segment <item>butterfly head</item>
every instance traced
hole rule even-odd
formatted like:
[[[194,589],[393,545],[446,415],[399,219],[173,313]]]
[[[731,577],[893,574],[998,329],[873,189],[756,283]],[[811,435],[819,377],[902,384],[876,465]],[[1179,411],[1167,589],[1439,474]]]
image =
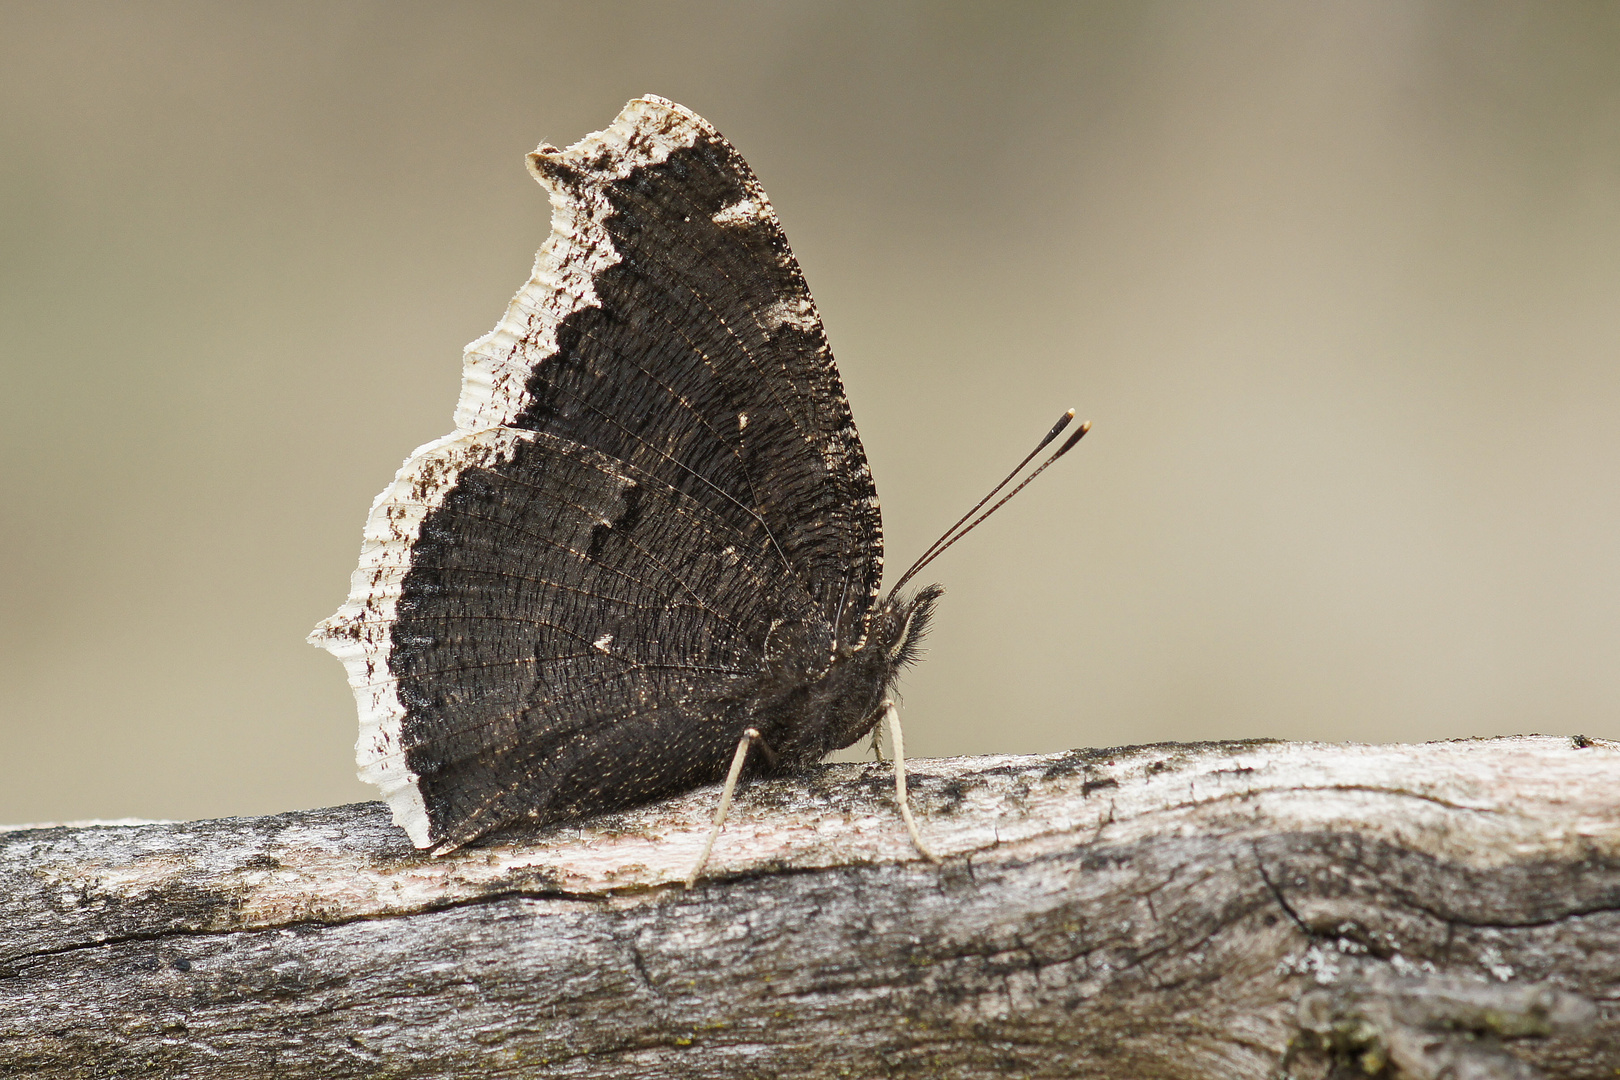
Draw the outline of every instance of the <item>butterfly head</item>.
[[[877,611],[871,635],[871,646],[881,654],[890,679],[894,678],[901,668],[914,662],[921,657],[921,641],[927,631],[936,604],[944,591],[942,586],[932,584],[907,597],[892,592]]]

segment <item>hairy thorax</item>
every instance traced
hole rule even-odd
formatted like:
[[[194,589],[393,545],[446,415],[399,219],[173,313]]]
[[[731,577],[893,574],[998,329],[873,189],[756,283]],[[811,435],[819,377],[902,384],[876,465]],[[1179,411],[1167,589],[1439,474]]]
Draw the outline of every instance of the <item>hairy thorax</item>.
[[[805,664],[802,652],[797,663],[768,661],[766,678],[778,683],[769,705],[755,714],[768,752],[762,755],[758,770],[769,775],[802,771],[832,752],[853,745],[874,729],[901,670],[920,656],[920,643],[942,589],[934,584],[907,598],[889,597],[872,615],[864,639],[827,649],[827,660],[813,668]]]

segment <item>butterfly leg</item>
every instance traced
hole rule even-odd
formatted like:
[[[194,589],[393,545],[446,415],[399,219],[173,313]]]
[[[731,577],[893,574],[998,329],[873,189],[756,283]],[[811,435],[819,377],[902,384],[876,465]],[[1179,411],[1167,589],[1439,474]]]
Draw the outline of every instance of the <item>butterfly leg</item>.
[[[889,731],[895,766],[896,800],[901,814],[916,848],[927,859],[937,864],[941,861],[923,842],[909,806],[908,799],[902,735],[898,708],[892,700],[886,700],[883,705],[886,723]]]
[[[751,747],[762,739],[760,732],[754,728],[748,728],[744,732],[735,752],[709,834],[699,857],[685,881],[685,888],[691,889],[705,866],[724,823],[737,784]]]

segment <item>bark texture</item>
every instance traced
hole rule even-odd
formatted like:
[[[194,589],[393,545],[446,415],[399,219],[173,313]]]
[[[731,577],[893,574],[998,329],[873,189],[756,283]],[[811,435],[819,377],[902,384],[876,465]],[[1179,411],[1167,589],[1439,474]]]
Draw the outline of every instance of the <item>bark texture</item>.
[[[911,780],[924,834],[944,865],[918,859],[894,810],[887,766],[841,765],[745,788],[699,887],[679,887],[702,842],[715,791],[431,859],[411,848],[378,803],[222,821],[15,829],[0,834],[0,1075],[42,1077],[928,1077],[1285,1078],[1304,1077],[1605,1078],[1620,1076],[1620,744],[1533,736],[1405,746],[1349,746],[1256,742],[1082,750],[1060,755],[916,761]]]

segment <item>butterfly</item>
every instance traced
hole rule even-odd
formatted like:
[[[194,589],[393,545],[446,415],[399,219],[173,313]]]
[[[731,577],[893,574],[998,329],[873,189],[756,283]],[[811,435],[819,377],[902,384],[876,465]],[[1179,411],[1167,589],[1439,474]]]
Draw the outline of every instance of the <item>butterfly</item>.
[[[894,682],[915,659],[942,589],[881,593],[883,550],[879,498],[816,307],[766,193],[740,155],[708,122],[674,102],[651,96],[631,101],[611,125],[563,150],[543,144],[527,161],[552,202],[552,227],[524,284],[493,331],[467,346],[454,432],[416,449],[372,505],[348,600],[309,637],[343,661],[359,706],[358,775],[378,787],[413,844],[440,855],[515,823],[569,820],[728,780],[708,843],[711,847],[740,776],[797,774],[889,721],[901,813],[919,849],[928,855],[907,805]]]

